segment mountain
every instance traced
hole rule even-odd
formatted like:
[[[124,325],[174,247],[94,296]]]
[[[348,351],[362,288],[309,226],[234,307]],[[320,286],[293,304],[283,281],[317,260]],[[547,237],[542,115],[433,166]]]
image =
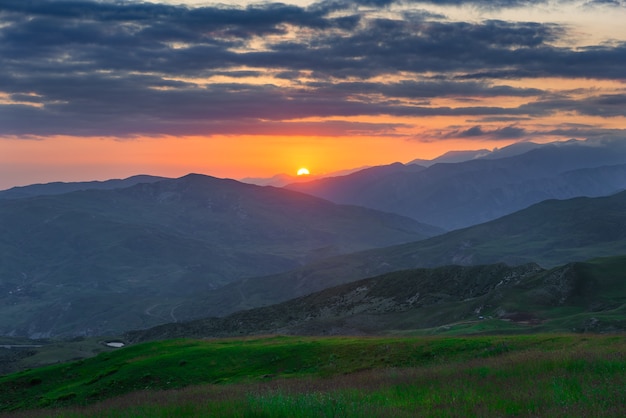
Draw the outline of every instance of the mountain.
[[[126,333],[127,339],[132,342],[183,337],[217,337],[275,333],[305,335],[370,335],[420,331],[428,333],[541,332],[621,332],[626,330],[625,310],[623,301],[626,296],[626,284],[621,273],[626,269],[626,256],[571,263],[547,271],[534,264],[511,267],[501,264],[466,267],[456,266],[398,271],[338,286],[279,304],[238,312],[222,318],[209,318],[182,323],[161,325],[152,329]]]
[[[300,178],[297,176],[290,175],[285,173],[281,173],[268,178],[259,178],[247,177],[240,180],[241,182],[246,183],[262,186],[268,186],[281,187],[290,184],[302,181],[309,181],[314,178]]]
[[[449,151],[431,160],[419,159],[412,160],[407,164],[417,164],[425,167],[429,167],[437,163],[455,163],[478,159],[495,159],[509,157],[519,155],[544,146],[546,144],[540,144],[526,141],[511,144],[502,148],[496,148],[492,150],[483,149],[473,150]]]
[[[291,190],[296,190],[343,204],[353,204],[401,214],[449,230],[461,228],[489,221],[547,199],[564,199],[580,196],[596,197],[614,193],[626,188],[626,145],[618,141],[569,141],[565,143],[547,144],[522,154],[496,159],[482,158],[456,163],[439,163],[426,168],[416,165],[401,166],[397,164],[379,168],[380,174],[376,176],[373,168],[341,177],[328,178],[285,186]]]
[[[349,174],[369,167],[363,167],[359,168],[342,170],[322,175],[315,175],[315,174],[299,176],[295,176],[284,173],[278,174],[268,178],[261,178],[247,177],[240,180],[241,182],[263,186],[267,186],[282,187],[294,183],[305,182],[320,178],[341,176]]]
[[[199,175],[189,175],[181,178],[138,184],[128,188],[109,190],[93,190],[0,201],[0,334],[35,337],[55,335],[102,335],[184,318],[177,310],[188,299],[240,278],[281,272],[321,257],[417,240],[436,234],[439,230],[400,216],[357,207],[340,205],[299,193],[271,187],[262,187]]]
[[[495,159],[509,157],[519,155],[547,145],[548,146],[553,146],[550,143],[546,144],[540,144],[528,141],[524,142],[520,142],[509,145],[502,148],[497,148],[488,153],[485,154],[479,157],[481,158],[488,159]],[[571,141],[559,142],[558,144],[576,143],[576,140],[569,140]]]
[[[409,162],[408,165],[415,164],[427,167],[431,166],[437,163],[456,163],[481,158],[491,154],[493,152],[486,149],[481,149],[479,150],[469,150],[449,151],[431,160],[420,159],[416,159]]]
[[[41,184],[35,184],[26,186],[14,187],[6,190],[0,191],[0,199],[11,199],[27,197],[62,194],[77,191],[88,190],[92,189],[105,190],[129,187],[141,183],[151,183],[167,179],[163,177],[144,175],[137,175],[123,179],[115,179],[104,181],[72,182],[56,182]]]
[[[392,163],[394,164],[371,167],[359,171],[355,173],[343,176],[331,177],[305,182],[292,183],[285,187],[290,190],[295,190],[313,195],[326,194],[325,200],[341,200],[346,202],[353,201],[362,201],[360,206],[371,207],[378,205],[383,206],[388,206],[386,203],[369,200],[368,196],[374,199],[372,190],[378,188],[378,185],[391,184],[404,178],[408,178],[413,174],[426,170],[426,167],[415,164],[410,164]],[[382,199],[388,198],[385,196],[378,196]]]
[[[436,236],[419,242],[403,244],[324,259],[288,272],[262,277],[246,278],[206,294],[183,307],[189,317],[222,316],[236,311],[280,302],[341,284],[398,270],[449,265],[478,265],[504,262],[510,265],[519,265],[535,262],[544,267],[552,267],[575,261],[583,261],[590,258],[626,254],[626,191],[608,197],[545,201],[526,209],[490,222]]]

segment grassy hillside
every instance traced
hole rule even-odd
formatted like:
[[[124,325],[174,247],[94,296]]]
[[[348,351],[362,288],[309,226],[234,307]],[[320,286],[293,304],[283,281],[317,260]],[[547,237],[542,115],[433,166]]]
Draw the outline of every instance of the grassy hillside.
[[[347,417],[412,416],[620,416],[626,403],[626,346],[623,336],[534,335],[509,337],[430,338],[317,338],[283,337],[207,341],[181,340],[141,344],[81,361],[28,371],[0,378],[0,408],[12,417],[29,416],[249,416],[343,416]],[[17,412],[33,408],[47,408],[39,411]]]
[[[114,190],[90,190],[65,194],[0,201],[0,334],[40,338],[55,335],[103,335],[186,318],[178,309],[188,299],[240,278],[286,271],[318,257],[421,239],[438,231],[410,219],[362,208],[343,206],[299,193],[197,175],[190,175],[180,179],[166,180]]]
[[[0,375],[8,374],[23,370],[34,368],[91,357],[103,352],[111,351],[115,348],[106,346],[105,342],[110,341],[103,337],[78,337],[70,339],[31,340],[23,338],[0,337]]]
[[[626,283],[623,279],[623,273],[626,269],[626,256],[595,260],[585,263],[573,263],[547,270],[533,264],[511,267],[502,264],[467,267],[457,266],[399,271],[342,285],[274,305],[237,312],[227,316],[163,325],[146,330],[126,333],[127,340],[136,341],[182,337],[217,337],[272,333],[307,335],[375,335],[395,333],[438,334],[561,332],[616,332],[626,330]]]
[[[128,332],[125,338],[132,341],[186,337],[218,337],[270,333],[289,333],[315,335],[334,334],[381,334],[397,329],[420,329],[476,317],[474,304],[466,301],[485,297],[503,281],[512,282],[537,274],[541,269],[533,265],[512,268],[504,265],[489,265],[472,267],[449,266],[433,269],[420,269],[395,272],[334,287],[275,305],[236,312],[223,318],[210,318],[164,325],[145,330]],[[407,321],[406,316],[412,313],[414,317],[412,321]]]
[[[546,271],[534,264],[512,267],[501,264],[467,267],[457,266],[399,271],[334,287],[275,305],[237,312],[222,318],[212,318],[166,324],[144,330],[129,332],[122,338],[127,342],[186,337],[226,337],[274,333],[308,335],[380,335],[385,334],[456,335],[501,333],[564,332],[614,332],[626,330],[626,324],[623,301],[626,297],[626,286],[621,273],[626,270],[626,257],[615,257],[570,264]],[[76,338],[68,340],[43,340],[33,341],[4,337],[0,343],[18,347],[9,349],[0,347],[0,374],[72,359],[91,357],[96,353],[109,350],[102,343],[106,338]]]
[[[334,287],[276,305],[241,311],[222,318],[212,318],[167,324],[144,330],[129,332],[121,339],[128,342],[187,337],[227,337],[275,333],[306,335],[454,335],[559,332],[621,332],[626,330],[626,315],[624,303],[626,299],[626,282],[622,279],[626,267],[626,256],[591,260],[584,263],[572,263],[545,271],[534,264],[512,267],[501,264],[469,267],[455,266],[399,271]],[[69,340],[28,340],[3,337],[0,345],[18,346],[14,348],[0,348],[0,374],[74,359],[90,357],[97,353],[112,350],[101,343],[107,338],[76,338]]]

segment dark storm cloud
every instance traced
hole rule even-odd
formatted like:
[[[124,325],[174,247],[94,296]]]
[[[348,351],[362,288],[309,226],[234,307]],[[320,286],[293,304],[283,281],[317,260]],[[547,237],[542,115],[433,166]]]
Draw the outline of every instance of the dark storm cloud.
[[[493,8],[506,8],[521,7],[531,5],[544,4],[548,2],[545,0],[415,0],[414,3],[425,3],[437,5],[453,6],[468,5],[476,5]]]
[[[623,0],[592,0],[585,3],[586,6],[611,6],[620,7],[626,5],[626,2]]]
[[[484,128],[480,125],[476,125],[467,129],[454,129],[444,134],[444,138],[486,138],[500,140],[520,139],[527,136],[527,131],[523,128],[516,126],[508,126],[501,128],[492,129]]]
[[[511,125],[500,128],[490,128],[477,125],[465,128],[451,127],[442,131],[434,133],[430,133],[430,136],[441,140],[452,139],[467,139],[476,138],[496,140],[531,140],[542,137],[550,137],[548,138],[560,137],[566,139],[589,139],[607,141],[612,141],[623,143],[623,139],[626,134],[626,129],[615,129],[603,128],[591,125],[570,123],[564,123],[554,127],[538,127],[534,126],[533,129],[525,128],[518,125]]]
[[[17,15],[21,20],[42,19],[49,22],[52,18],[57,23],[66,22],[68,26],[95,27],[102,25],[120,23],[145,25],[155,29],[151,34],[160,34],[168,38],[191,40],[203,37],[205,31],[232,27],[240,29],[235,33],[248,34],[263,34],[277,32],[276,25],[287,23],[309,27],[328,28],[344,20],[326,18],[323,11],[309,11],[300,7],[278,3],[267,4],[262,6],[249,6],[245,8],[210,7],[189,8],[184,6],[174,6],[152,3],[139,3],[124,1],[99,2],[87,0],[42,0],[35,2],[28,2],[21,0],[3,0],[0,11],[4,14]]]
[[[538,49],[559,36],[561,29],[555,26],[532,23],[514,23],[498,21],[490,21],[479,24],[456,22],[402,21],[386,19],[374,19],[353,32],[349,37],[339,35],[321,36],[312,47],[321,54],[316,58],[308,48],[294,47],[288,51],[266,52],[254,57],[263,60],[272,57],[282,64],[301,65],[321,73],[339,76],[373,76],[391,71],[403,71],[424,72],[431,71],[448,73],[478,71],[490,68],[517,66],[527,63],[533,57],[517,52],[523,50]]]
[[[609,137],[619,138],[619,141],[623,142],[623,140],[626,136],[626,129],[606,129],[594,127],[561,127],[557,128],[535,133],[538,135],[559,136],[565,138],[611,138]]]
[[[405,98],[426,98],[467,96],[472,97],[497,97],[501,96],[526,97],[543,95],[543,91],[535,88],[516,88],[504,85],[497,85],[493,86],[483,82],[424,81],[404,80],[396,83],[350,82],[328,83],[319,82],[307,84],[320,92],[342,92],[348,95],[371,94],[380,94],[386,97]]]
[[[389,7],[391,0],[325,1],[306,8],[276,3],[239,8],[218,6],[193,8],[136,2],[52,1],[3,0],[0,5],[0,92],[7,100],[0,101],[0,134],[21,136],[59,134],[77,135],[206,134],[263,131],[281,121],[312,117],[345,117],[374,115],[431,116],[521,117],[551,114],[560,110],[589,115],[624,116],[625,103],[623,95],[599,96],[586,100],[550,99],[539,89],[514,87],[491,80],[524,77],[573,77],[622,79],[626,61],[626,44],[614,46],[594,46],[578,50],[552,46],[567,33],[559,25],[494,20],[475,23],[445,21],[443,16],[417,9],[399,19],[372,17],[366,10]],[[434,107],[428,103],[436,98],[468,99],[500,97],[527,98],[532,101],[513,109],[494,106]],[[333,125],[316,124],[319,130],[354,132],[394,132],[395,126],[358,125],[339,121]],[[469,4],[483,7],[515,7],[538,2],[520,1],[418,1],[412,3],[450,5]],[[291,88],[265,84],[246,84],[246,78],[269,75],[293,81]],[[216,74],[242,80],[238,83],[205,84],[196,80]],[[489,135],[513,138],[516,132],[504,128]],[[370,77],[386,77],[390,82],[372,82]],[[306,75],[307,81],[297,82]]]
[[[468,5],[476,7],[500,9],[498,8],[512,8],[528,6],[547,3],[547,0],[345,0],[341,1],[335,0],[330,0],[322,3],[332,5],[335,7],[348,7],[351,5],[358,5],[374,7],[384,7],[396,3],[425,4],[440,6],[459,6]]]
[[[574,112],[581,115],[593,116],[610,117],[626,116],[626,94],[608,94],[606,95],[594,96],[583,99],[575,100],[567,99],[547,100],[537,101],[524,105],[519,108],[521,112],[536,116],[541,115],[553,114],[556,112]]]

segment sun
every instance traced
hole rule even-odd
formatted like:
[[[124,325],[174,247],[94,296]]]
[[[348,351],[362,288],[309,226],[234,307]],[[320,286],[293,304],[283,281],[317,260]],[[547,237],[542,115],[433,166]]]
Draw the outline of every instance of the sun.
[[[303,167],[297,171],[297,175],[300,176],[305,176],[310,174],[309,170],[307,168]]]

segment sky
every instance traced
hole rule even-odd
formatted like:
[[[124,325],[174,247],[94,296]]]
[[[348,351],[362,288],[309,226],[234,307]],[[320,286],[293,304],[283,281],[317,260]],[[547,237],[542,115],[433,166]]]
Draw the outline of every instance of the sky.
[[[318,175],[351,168],[433,158],[450,150],[495,149],[520,141],[549,142],[573,139],[622,138],[626,141],[626,0],[354,0],[264,2],[183,0],[143,2],[126,0],[1,0],[0,9],[0,188],[56,181],[101,180],[147,174],[177,177],[192,172],[230,178],[267,177],[280,173],[295,174],[301,166]]]

